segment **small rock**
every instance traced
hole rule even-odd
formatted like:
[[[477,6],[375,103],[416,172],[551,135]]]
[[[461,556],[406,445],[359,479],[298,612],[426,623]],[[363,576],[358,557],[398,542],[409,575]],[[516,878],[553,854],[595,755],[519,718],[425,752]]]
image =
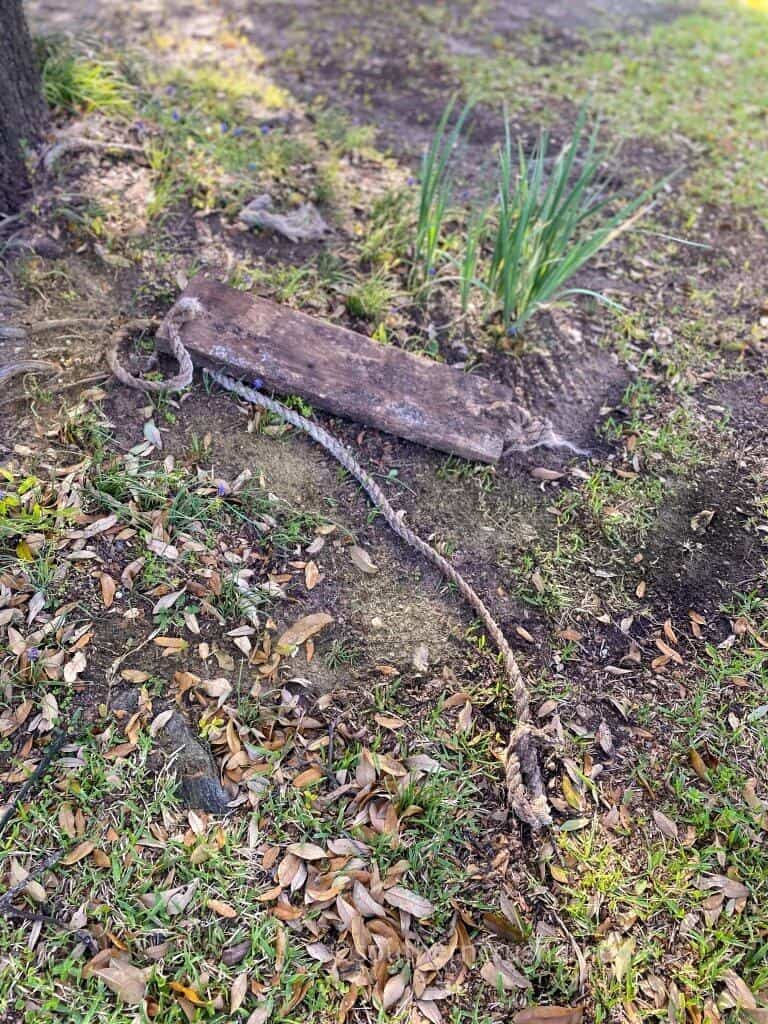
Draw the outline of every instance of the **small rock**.
[[[428,670],[429,664],[429,652],[427,646],[424,644],[419,644],[412,654],[412,663],[417,672],[424,673]]]

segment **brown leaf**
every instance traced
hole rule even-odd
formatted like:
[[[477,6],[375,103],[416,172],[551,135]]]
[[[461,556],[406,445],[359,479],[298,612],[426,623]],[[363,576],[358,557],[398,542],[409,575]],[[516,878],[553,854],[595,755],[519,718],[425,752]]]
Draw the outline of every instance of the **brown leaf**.
[[[736,1007],[752,1010],[757,1008],[757,1003],[755,997],[742,978],[729,968],[723,974],[723,980],[729,993],[733,1000]]]
[[[317,584],[319,582],[320,576],[319,570],[317,565],[313,560],[306,563],[304,571],[305,579],[305,585],[308,590],[312,590]]]
[[[418,919],[425,919],[431,917],[434,912],[434,907],[429,900],[399,885],[395,885],[384,891],[383,896],[384,900],[391,905],[410,914]]]
[[[324,777],[323,771],[317,766],[313,766],[300,773],[293,779],[292,784],[294,788],[301,789],[311,785]]]
[[[103,603],[106,608],[110,608],[113,603],[116,590],[116,584],[114,579],[107,573],[101,573],[100,578],[100,584]]]
[[[126,681],[136,684],[140,684],[147,681],[150,677],[149,673],[139,670],[128,669],[121,671],[120,676]]]
[[[420,954],[416,963],[417,970],[427,973],[441,971],[452,958],[457,946],[458,938],[455,929],[451,938],[447,943],[436,943]]]
[[[476,950],[474,945],[471,941],[465,926],[461,920],[457,920],[456,931],[462,961],[466,967],[472,967],[476,959]]]
[[[290,653],[294,647],[299,646],[309,638],[317,633],[334,621],[333,617],[325,612],[319,612],[302,617],[282,633],[277,642],[276,647],[278,653]]]
[[[154,638],[154,643],[159,646],[169,651],[179,651],[184,650],[189,646],[187,641],[181,638],[165,636],[159,636]]]
[[[400,973],[389,978],[384,987],[381,999],[382,1006],[385,1011],[389,1010],[397,1004],[402,997],[406,989],[408,976],[407,969],[403,969]]]
[[[658,649],[662,651],[663,654],[678,664],[683,665],[683,659],[681,655],[660,638],[657,638],[655,642]]]
[[[668,618],[663,625],[663,629],[669,643],[675,646],[678,646],[678,639],[673,627],[670,619]]]
[[[553,1005],[551,1006],[530,1006],[520,1011],[512,1018],[515,1024],[581,1024],[583,1017],[583,1007],[566,1007]]]
[[[502,914],[487,912],[482,915],[482,924],[486,931],[512,943],[518,943],[523,941],[525,937],[524,933],[517,922],[510,921],[507,917]]]
[[[229,903],[215,899],[208,899],[206,902],[206,906],[215,913],[220,916],[229,919],[237,918],[237,911]]]
[[[612,734],[610,728],[605,720],[601,720],[596,731],[596,738],[599,745],[606,755],[612,756],[614,749]]]
[[[486,962],[480,970],[481,977],[496,990],[500,985],[503,990],[508,991],[516,989],[527,989],[530,983],[526,976],[510,961],[495,958]]]
[[[386,917],[386,912],[383,906],[375,900],[361,882],[355,881],[352,893],[352,900],[356,908],[363,917]]]
[[[324,859],[328,857],[327,852],[321,847],[312,843],[294,843],[287,846],[287,852],[300,859],[306,861],[311,861]]]
[[[73,865],[88,856],[95,848],[96,843],[90,840],[86,840],[80,843],[61,859],[61,864],[68,866]]]
[[[416,1000],[416,1006],[422,1016],[423,1016],[433,1024],[443,1024],[444,1019],[438,1008],[436,1003],[432,1000],[422,999]]]
[[[74,812],[70,803],[66,802],[59,807],[58,818],[59,824],[62,830],[69,838],[74,839],[77,835]]]
[[[679,832],[677,824],[661,812],[657,810],[653,810],[652,815],[654,821],[662,834],[671,839],[677,839]]]
[[[248,975],[247,971],[242,971],[236,978],[232,985],[230,992],[230,1015],[234,1015],[241,1007],[246,997],[248,986]]]
[[[273,1007],[271,1001],[261,1001],[248,1018],[246,1024],[265,1024],[272,1016]]]
[[[337,1018],[337,1024],[344,1024],[348,1015],[355,1005],[358,999],[360,993],[360,989],[358,985],[352,984],[347,991],[340,1003]]]
[[[361,547],[354,545],[350,549],[350,556],[353,563],[358,570],[366,574],[374,574],[378,572],[378,568],[373,562],[367,551]]]
[[[155,604],[152,610],[152,614],[156,615],[173,607],[173,606],[184,593],[185,589],[170,592],[162,596]]]
[[[208,1001],[202,998],[198,992],[192,987],[177,981],[172,981],[168,984],[172,990],[195,1006],[203,1006],[207,1005]]]
[[[699,778],[705,781],[708,779],[708,771],[705,763],[699,752],[692,747],[689,751],[689,761],[694,771]]]
[[[319,942],[314,943],[310,943],[305,946],[305,950],[313,959],[325,964],[333,962],[335,957],[333,952],[326,944]]]
[[[90,972],[94,977],[100,978],[126,1005],[137,1006],[141,1005],[145,997],[147,985],[146,976],[148,972],[134,966],[125,960],[110,957],[107,966],[95,968]]]
[[[419,644],[414,650],[412,657],[412,663],[417,672],[423,673],[427,672],[429,665],[429,650],[426,644]]]
[[[221,959],[224,964],[228,966],[233,966],[241,962],[250,951],[251,947],[251,942],[248,938],[232,946],[223,950]]]
[[[131,589],[135,579],[145,564],[145,558],[138,558],[127,565],[121,575],[121,582],[127,589]]]
[[[149,733],[151,737],[155,737],[164,727],[174,715],[174,708],[170,708],[160,713],[152,720],[149,729]]]

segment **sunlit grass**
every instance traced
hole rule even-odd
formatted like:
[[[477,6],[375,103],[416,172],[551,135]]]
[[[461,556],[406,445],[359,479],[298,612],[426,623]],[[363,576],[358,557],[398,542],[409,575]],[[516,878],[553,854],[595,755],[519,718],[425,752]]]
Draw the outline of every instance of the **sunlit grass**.
[[[99,111],[106,114],[129,115],[132,111],[132,88],[113,63],[103,60],[97,60],[74,54],[51,44],[42,65],[42,84],[44,97],[51,107],[71,113]]]

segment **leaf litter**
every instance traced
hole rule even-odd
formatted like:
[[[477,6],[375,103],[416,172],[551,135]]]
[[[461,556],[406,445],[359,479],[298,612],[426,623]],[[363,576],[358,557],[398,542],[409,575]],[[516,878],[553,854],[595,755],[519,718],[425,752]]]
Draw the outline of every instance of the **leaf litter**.
[[[56,498],[57,529],[24,535],[21,543],[32,552],[51,542],[67,570],[61,581],[68,597],[53,606],[31,583],[23,560],[0,574],[0,609],[8,648],[3,669],[10,709],[0,717],[0,732],[24,757],[25,770],[5,772],[6,784],[22,782],[61,714],[53,691],[34,696],[36,679],[85,700],[105,662],[98,640],[104,616],[118,616],[132,624],[136,597],[146,600],[144,618],[159,625],[133,646],[137,653],[154,647],[167,685],[157,694],[147,689],[155,676],[130,649],[107,666],[108,675],[135,689],[134,711],[118,713],[92,736],[105,764],[130,765],[147,743],[152,748],[178,708],[193,720],[209,745],[236,818],[260,815],[262,806],[292,790],[306,795],[327,829],[322,841],[303,835],[299,824],[287,825],[293,837],[270,837],[269,816],[240,850],[264,881],[249,894],[259,913],[274,921],[278,933],[303,947],[309,962],[347,989],[338,1013],[341,1021],[359,1004],[370,1003],[384,1012],[440,1022],[474,969],[483,941],[520,942],[518,926],[493,932],[461,899],[436,905],[406,856],[424,809],[407,796],[444,772],[440,757],[404,745],[405,720],[398,715],[377,714],[380,735],[358,727],[328,695],[308,701],[280,680],[298,648],[310,653],[316,637],[335,623],[326,611],[309,612],[279,629],[269,605],[259,601],[257,612],[237,600],[234,622],[215,607],[225,573],[233,564],[247,581],[247,594],[267,583],[271,602],[287,599],[288,587],[310,592],[321,578],[322,545],[307,541],[317,561],[292,559],[276,567],[261,553],[263,532],[257,526],[252,540],[223,532],[217,552],[200,542],[195,521],[170,523],[163,506],[143,507],[143,492],[158,485],[156,465],[127,458],[113,462],[112,473],[125,474],[126,500],[118,513],[95,513],[90,465],[68,475]],[[157,1007],[153,965],[163,964],[163,942],[142,952],[131,948],[130,935],[99,928],[85,905],[80,924],[94,933],[100,949],[86,964],[82,976],[97,978],[126,1006]],[[187,1015],[196,1007],[221,1004],[233,1015],[245,1006],[256,1020],[287,1013],[303,1001],[311,981],[300,978],[279,1006],[247,969],[238,972],[228,992],[171,978],[168,989]],[[171,872],[164,887],[135,894],[136,906],[178,920],[197,909],[236,927],[242,916],[236,900],[202,889],[197,880],[174,886]],[[152,827],[152,849],[181,840],[193,869],[208,864],[225,842],[229,825],[190,809],[185,820],[169,807]],[[60,856],[60,872],[102,871],[112,865],[108,839],[95,832],[91,814],[63,799],[56,812],[63,836],[72,843]],[[463,694],[448,706],[460,733],[471,735],[474,725],[471,700]],[[496,952],[504,988],[512,977],[519,992],[529,988],[519,967]],[[203,513],[212,488],[203,474],[188,483]],[[236,661],[250,674],[247,720],[240,713],[243,690],[236,677]],[[55,768],[66,779],[84,770],[84,760],[62,756]],[[232,965],[247,963],[249,945],[225,947],[220,956]],[[351,548],[352,560],[364,574],[378,571],[364,548]],[[49,889],[30,879],[26,896],[39,902],[49,899]],[[420,672],[428,672],[429,654],[424,647],[413,654]],[[162,569],[159,580],[145,577],[152,557]],[[201,670],[173,666],[193,654]],[[159,476],[176,470],[169,455]],[[191,571],[181,568],[189,553],[195,553]],[[274,978],[281,976],[279,939]],[[54,890],[66,875],[48,878]],[[332,734],[334,765],[327,761]]]

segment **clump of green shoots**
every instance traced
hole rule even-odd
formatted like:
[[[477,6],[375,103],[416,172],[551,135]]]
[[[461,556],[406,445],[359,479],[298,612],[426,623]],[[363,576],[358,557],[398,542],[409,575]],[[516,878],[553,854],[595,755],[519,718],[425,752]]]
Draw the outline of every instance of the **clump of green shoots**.
[[[462,313],[467,314],[473,295],[479,294],[487,316],[499,314],[504,329],[511,334],[519,332],[540,308],[575,294],[588,294],[609,305],[618,305],[602,295],[585,289],[567,287],[569,281],[595,254],[646,212],[653,190],[648,190],[610,214],[605,208],[614,198],[605,194],[600,171],[604,158],[597,148],[597,128],[590,133],[585,143],[586,111],[580,113],[570,139],[552,159],[549,155],[549,137],[544,131],[529,156],[519,143],[515,152],[508,120],[505,116],[505,138],[499,152],[493,202],[455,215],[463,224],[458,257],[443,250],[444,226],[448,219],[452,187],[449,159],[470,108],[465,108],[450,135],[445,135],[453,103],[445,111],[422,163],[421,191],[413,259],[423,281],[458,282]]]
[[[584,133],[586,116],[582,110],[570,140],[556,156],[549,172],[544,174],[550,145],[547,133],[542,132],[530,158],[518,144],[516,172],[508,119],[506,123],[505,141],[499,156],[498,198],[493,236],[493,248],[485,281],[486,287],[499,304],[504,328],[520,331],[533,314],[545,304],[572,294],[585,293],[610,304],[604,296],[582,289],[565,288],[566,284],[592,256],[633,223],[651,193],[645,192],[605,219],[597,219],[608,203],[599,184],[602,156],[597,153],[597,128],[591,133],[579,167],[577,163]]]
[[[96,60],[72,53],[51,41],[43,44],[44,54],[41,72],[43,94],[49,106],[69,112],[90,111],[100,111],[104,113],[130,115],[132,108],[130,95],[131,87],[111,62]]]

